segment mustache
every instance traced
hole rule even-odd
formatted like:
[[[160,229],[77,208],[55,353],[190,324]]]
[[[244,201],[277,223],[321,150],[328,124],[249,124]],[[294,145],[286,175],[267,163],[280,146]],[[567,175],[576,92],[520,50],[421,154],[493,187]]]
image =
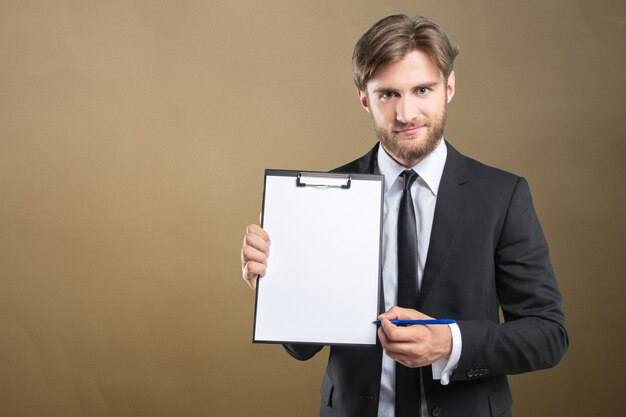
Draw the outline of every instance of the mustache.
[[[405,130],[413,128],[419,126],[430,127],[430,123],[426,120],[417,120],[409,123],[400,123],[396,122],[394,125],[394,130]]]

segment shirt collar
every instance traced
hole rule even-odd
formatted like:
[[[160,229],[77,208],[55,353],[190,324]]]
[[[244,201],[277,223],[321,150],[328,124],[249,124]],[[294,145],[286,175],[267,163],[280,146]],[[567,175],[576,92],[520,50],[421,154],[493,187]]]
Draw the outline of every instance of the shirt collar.
[[[411,168],[416,172],[433,194],[435,197],[437,195],[444,168],[447,155],[447,147],[444,140],[441,140],[438,146],[428,155],[414,166]],[[381,144],[378,154],[378,166],[381,172],[385,177],[385,193],[387,193],[399,176],[406,168],[394,160],[387,152]]]

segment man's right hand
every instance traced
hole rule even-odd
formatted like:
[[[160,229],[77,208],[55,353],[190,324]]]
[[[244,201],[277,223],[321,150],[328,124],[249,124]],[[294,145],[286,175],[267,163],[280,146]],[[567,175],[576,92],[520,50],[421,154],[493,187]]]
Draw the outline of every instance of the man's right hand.
[[[270,239],[268,233],[258,225],[252,224],[247,226],[241,253],[243,278],[252,289],[256,289],[257,279],[265,275],[267,266],[267,260],[269,255]]]

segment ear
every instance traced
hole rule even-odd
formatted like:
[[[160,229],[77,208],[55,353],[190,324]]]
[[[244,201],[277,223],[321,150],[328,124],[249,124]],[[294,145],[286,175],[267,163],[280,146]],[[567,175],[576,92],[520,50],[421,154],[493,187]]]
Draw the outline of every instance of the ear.
[[[447,98],[447,103],[450,103],[455,94],[455,73],[453,70],[449,75],[446,88]]]
[[[364,110],[368,112],[369,113],[370,112],[369,107],[368,98],[366,92],[363,91],[359,89],[357,89],[357,91],[360,103]]]

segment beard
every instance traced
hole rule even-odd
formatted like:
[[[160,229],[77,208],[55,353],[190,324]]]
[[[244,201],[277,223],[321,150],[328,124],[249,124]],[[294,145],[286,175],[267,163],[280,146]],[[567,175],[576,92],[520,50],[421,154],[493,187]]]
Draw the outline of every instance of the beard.
[[[388,129],[375,125],[376,134],[384,148],[399,162],[416,163],[434,151],[443,135],[447,117],[447,105],[443,110],[441,116],[433,120],[417,121],[414,123],[398,123],[394,125],[393,129]],[[404,136],[394,133],[394,130],[403,130],[420,125],[424,125],[425,132],[420,131],[412,136]]]

